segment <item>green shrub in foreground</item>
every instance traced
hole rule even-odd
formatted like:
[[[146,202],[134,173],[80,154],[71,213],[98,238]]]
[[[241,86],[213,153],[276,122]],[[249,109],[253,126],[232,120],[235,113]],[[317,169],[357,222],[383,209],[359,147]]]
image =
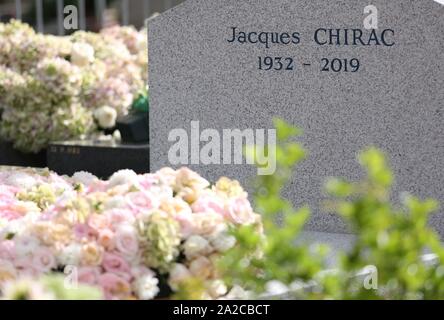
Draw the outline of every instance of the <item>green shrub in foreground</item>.
[[[341,253],[338,269],[333,272],[319,272],[325,269],[325,246],[314,249],[295,242],[310,215],[310,210],[306,207],[296,210],[290,202],[282,198],[281,192],[290,177],[295,165],[304,158],[304,151],[300,145],[291,141],[300,131],[279,120],[275,120],[278,142],[276,149],[278,169],[274,175],[257,177],[254,198],[257,212],[262,214],[264,223],[265,237],[260,237],[253,228],[245,227],[235,232],[239,245],[228,253],[221,262],[221,270],[230,284],[237,284],[257,294],[262,294],[271,282],[285,284],[290,289],[296,289],[303,284],[312,284],[315,279],[317,284],[312,290],[296,290],[295,298],[336,299],[444,299],[444,249],[437,234],[427,224],[430,214],[436,210],[438,206],[434,200],[422,201],[410,195],[404,195],[401,208],[390,202],[390,192],[393,180],[393,176],[382,153],[378,149],[371,148],[361,153],[358,158],[367,175],[361,182],[349,182],[334,178],[326,183],[326,188],[332,199],[328,207],[342,216],[350,225],[356,234],[356,239],[350,251]],[[422,257],[425,252],[436,254],[437,258],[434,264],[423,262]],[[361,277],[355,276],[369,265],[372,272]]]

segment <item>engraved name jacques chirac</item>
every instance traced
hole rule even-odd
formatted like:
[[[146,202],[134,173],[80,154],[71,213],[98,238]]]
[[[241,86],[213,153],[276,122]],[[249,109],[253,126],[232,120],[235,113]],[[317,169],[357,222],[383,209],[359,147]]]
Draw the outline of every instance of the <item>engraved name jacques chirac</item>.
[[[395,45],[395,31],[392,29],[372,29],[370,30],[357,28],[353,29],[345,28],[318,28],[313,32],[312,41],[319,46],[351,46],[372,47],[376,46],[385,47],[391,47]],[[231,44],[246,45],[250,44],[263,47],[268,49],[275,45],[286,46],[296,46],[302,43],[301,33],[296,31],[291,32],[249,31],[242,30],[237,27],[230,27],[227,42]],[[325,72],[359,72],[361,65],[358,57],[326,57],[321,59],[321,66],[320,71]],[[297,68],[296,60],[294,57],[274,56],[258,56],[258,69],[267,71],[271,70],[280,71],[284,70],[291,71]],[[312,63],[303,63],[304,66],[310,66]]]

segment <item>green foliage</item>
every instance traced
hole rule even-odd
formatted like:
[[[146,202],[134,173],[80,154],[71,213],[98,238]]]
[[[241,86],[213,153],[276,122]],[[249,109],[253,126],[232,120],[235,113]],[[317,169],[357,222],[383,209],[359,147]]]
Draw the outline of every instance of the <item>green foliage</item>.
[[[427,223],[431,214],[439,206],[432,200],[422,201],[408,194],[403,197],[403,206],[399,208],[391,203],[391,189],[394,178],[383,154],[376,149],[371,148],[361,153],[358,160],[368,175],[361,181],[349,182],[335,178],[327,182],[326,188],[332,199],[328,204],[329,208],[343,217],[350,225],[356,235],[356,239],[350,251],[341,253],[338,268],[335,272],[318,273],[325,268],[324,260],[325,248],[316,252],[294,242],[310,215],[309,208],[294,209],[290,202],[282,198],[281,192],[290,177],[295,165],[304,158],[304,150],[291,140],[301,132],[280,120],[275,120],[278,142],[276,148],[277,170],[274,175],[257,177],[254,198],[257,212],[262,214],[265,236],[259,235],[254,227],[244,227],[234,232],[239,244],[225,256],[221,263],[221,267],[229,284],[237,284],[258,294],[263,293],[266,282],[276,280],[288,285],[292,283],[304,283],[315,278],[317,282],[316,290],[304,294],[299,293],[298,297],[324,299],[444,299],[444,249],[437,234],[429,228]],[[425,253],[433,253],[439,258],[432,264],[424,262],[422,258]],[[370,275],[356,276],[367,266],[374,266]],[[250,148],[247,152],[247,156],[252,156],[254,148]],[[283,222],[277,224],[279,216]]]
[[[317,251],[295,243],[295,239],[302,229],[310,215],[310,210],[306,207],[295,209],[291,203],[282,197],[283,188],[290,178],[295,165],[305,157],[305,153],[302,147],[291,140],[301,133],[281,120],[275,120],[276,131],[278,142],[277,146],[268,146],[268,152],[275,152],[269,148],[275,148],[277,167],[275,174],[271,175],[259,176],[256,181],[256,189],[254,196],[256,211],[262,215],[265,237],[257,233],[257,228],[248,226],[233,231],[238,241],[238,245],[225,256],[221,263],[221,269],[225,271],[226,277],[229,284],[238,284],[257,293],[262,293],[267,282],[277,280],[287,284],[297,281],[312,279],[323,267],[323,248],[319,247]],[[256,154],[251,147],[247,152],[247,156],[251,157]]]
[[[432,200],[422,201],[408,194],[403,197],[403,207],[398,208],[390,202],[391,195],[390,190],[393,180],[393,175],[387,165],[384,155],[376,149],[372,148],[360,154],[359,161],[367,173],[367,177],[361,181],[353,183],[335,179],[328,182],[326,188],[329,193],[338,199],[332,204],[332,208],[346,220],[350,223],[357,236],[356,240],[351,251],[342,254],[339,274],[324,279],[326,294],[333,298],[340,299],[435,299],[444,298],[444,249],[441,245],[438,235],[428,227],[429,215],[439,207],[436,202]],[[378,274],[374,273],[374,286],[377,290],[366,289],[361,278],[352,277],[360,270],[368,266],[374,266]],[[433,265],[425,263],[421,258],[427,251],[438,255],[438,263]]]
[[[85,285],[79,285],[75,288],[66,288],[64,277],[58,276],[47,276],[42,279],[42,283],[47,290],[55,295],[56,300],[68,300],[72,301],[79,300],[98,300],[103,299],[103,295],[100,289]]]

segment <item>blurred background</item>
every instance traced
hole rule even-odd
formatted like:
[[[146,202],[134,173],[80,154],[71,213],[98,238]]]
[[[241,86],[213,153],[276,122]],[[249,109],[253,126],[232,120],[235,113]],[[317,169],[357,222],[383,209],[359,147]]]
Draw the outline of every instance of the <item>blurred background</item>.
[[[0,22],[6,22],[13,18],[21,20],[31,25],[38,31],[43,33],[63,35],[73,31],[68,31],[63,28],[63,21],[64,17],[63,8],[69,5],[73,5],[78,8],[79,20],[79,28],[84,30],[93,31],[97,31],[103,28],[118,24],[123,25],[133,25],[139,28],[143,26],[144,20],[156,13],[160,13],[173,7],[184,1],[182,0],[0,0]]]

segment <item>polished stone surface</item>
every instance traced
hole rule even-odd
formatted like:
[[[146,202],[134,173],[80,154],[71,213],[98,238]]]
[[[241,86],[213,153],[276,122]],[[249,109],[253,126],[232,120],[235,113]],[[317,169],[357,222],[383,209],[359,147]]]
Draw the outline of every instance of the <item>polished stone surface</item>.
[[[140,174],[149,172],[149,144],[123,144],[111,142],[106,142],[90,141],[86,141],[73,141],[55,142],[50,145],[48,149],[48,168],[60,174],[71,175],[79,171],[85,171],[93,174],[100,178],[105,179],[109,178],[114,172],[124,169],[130,169]]]

